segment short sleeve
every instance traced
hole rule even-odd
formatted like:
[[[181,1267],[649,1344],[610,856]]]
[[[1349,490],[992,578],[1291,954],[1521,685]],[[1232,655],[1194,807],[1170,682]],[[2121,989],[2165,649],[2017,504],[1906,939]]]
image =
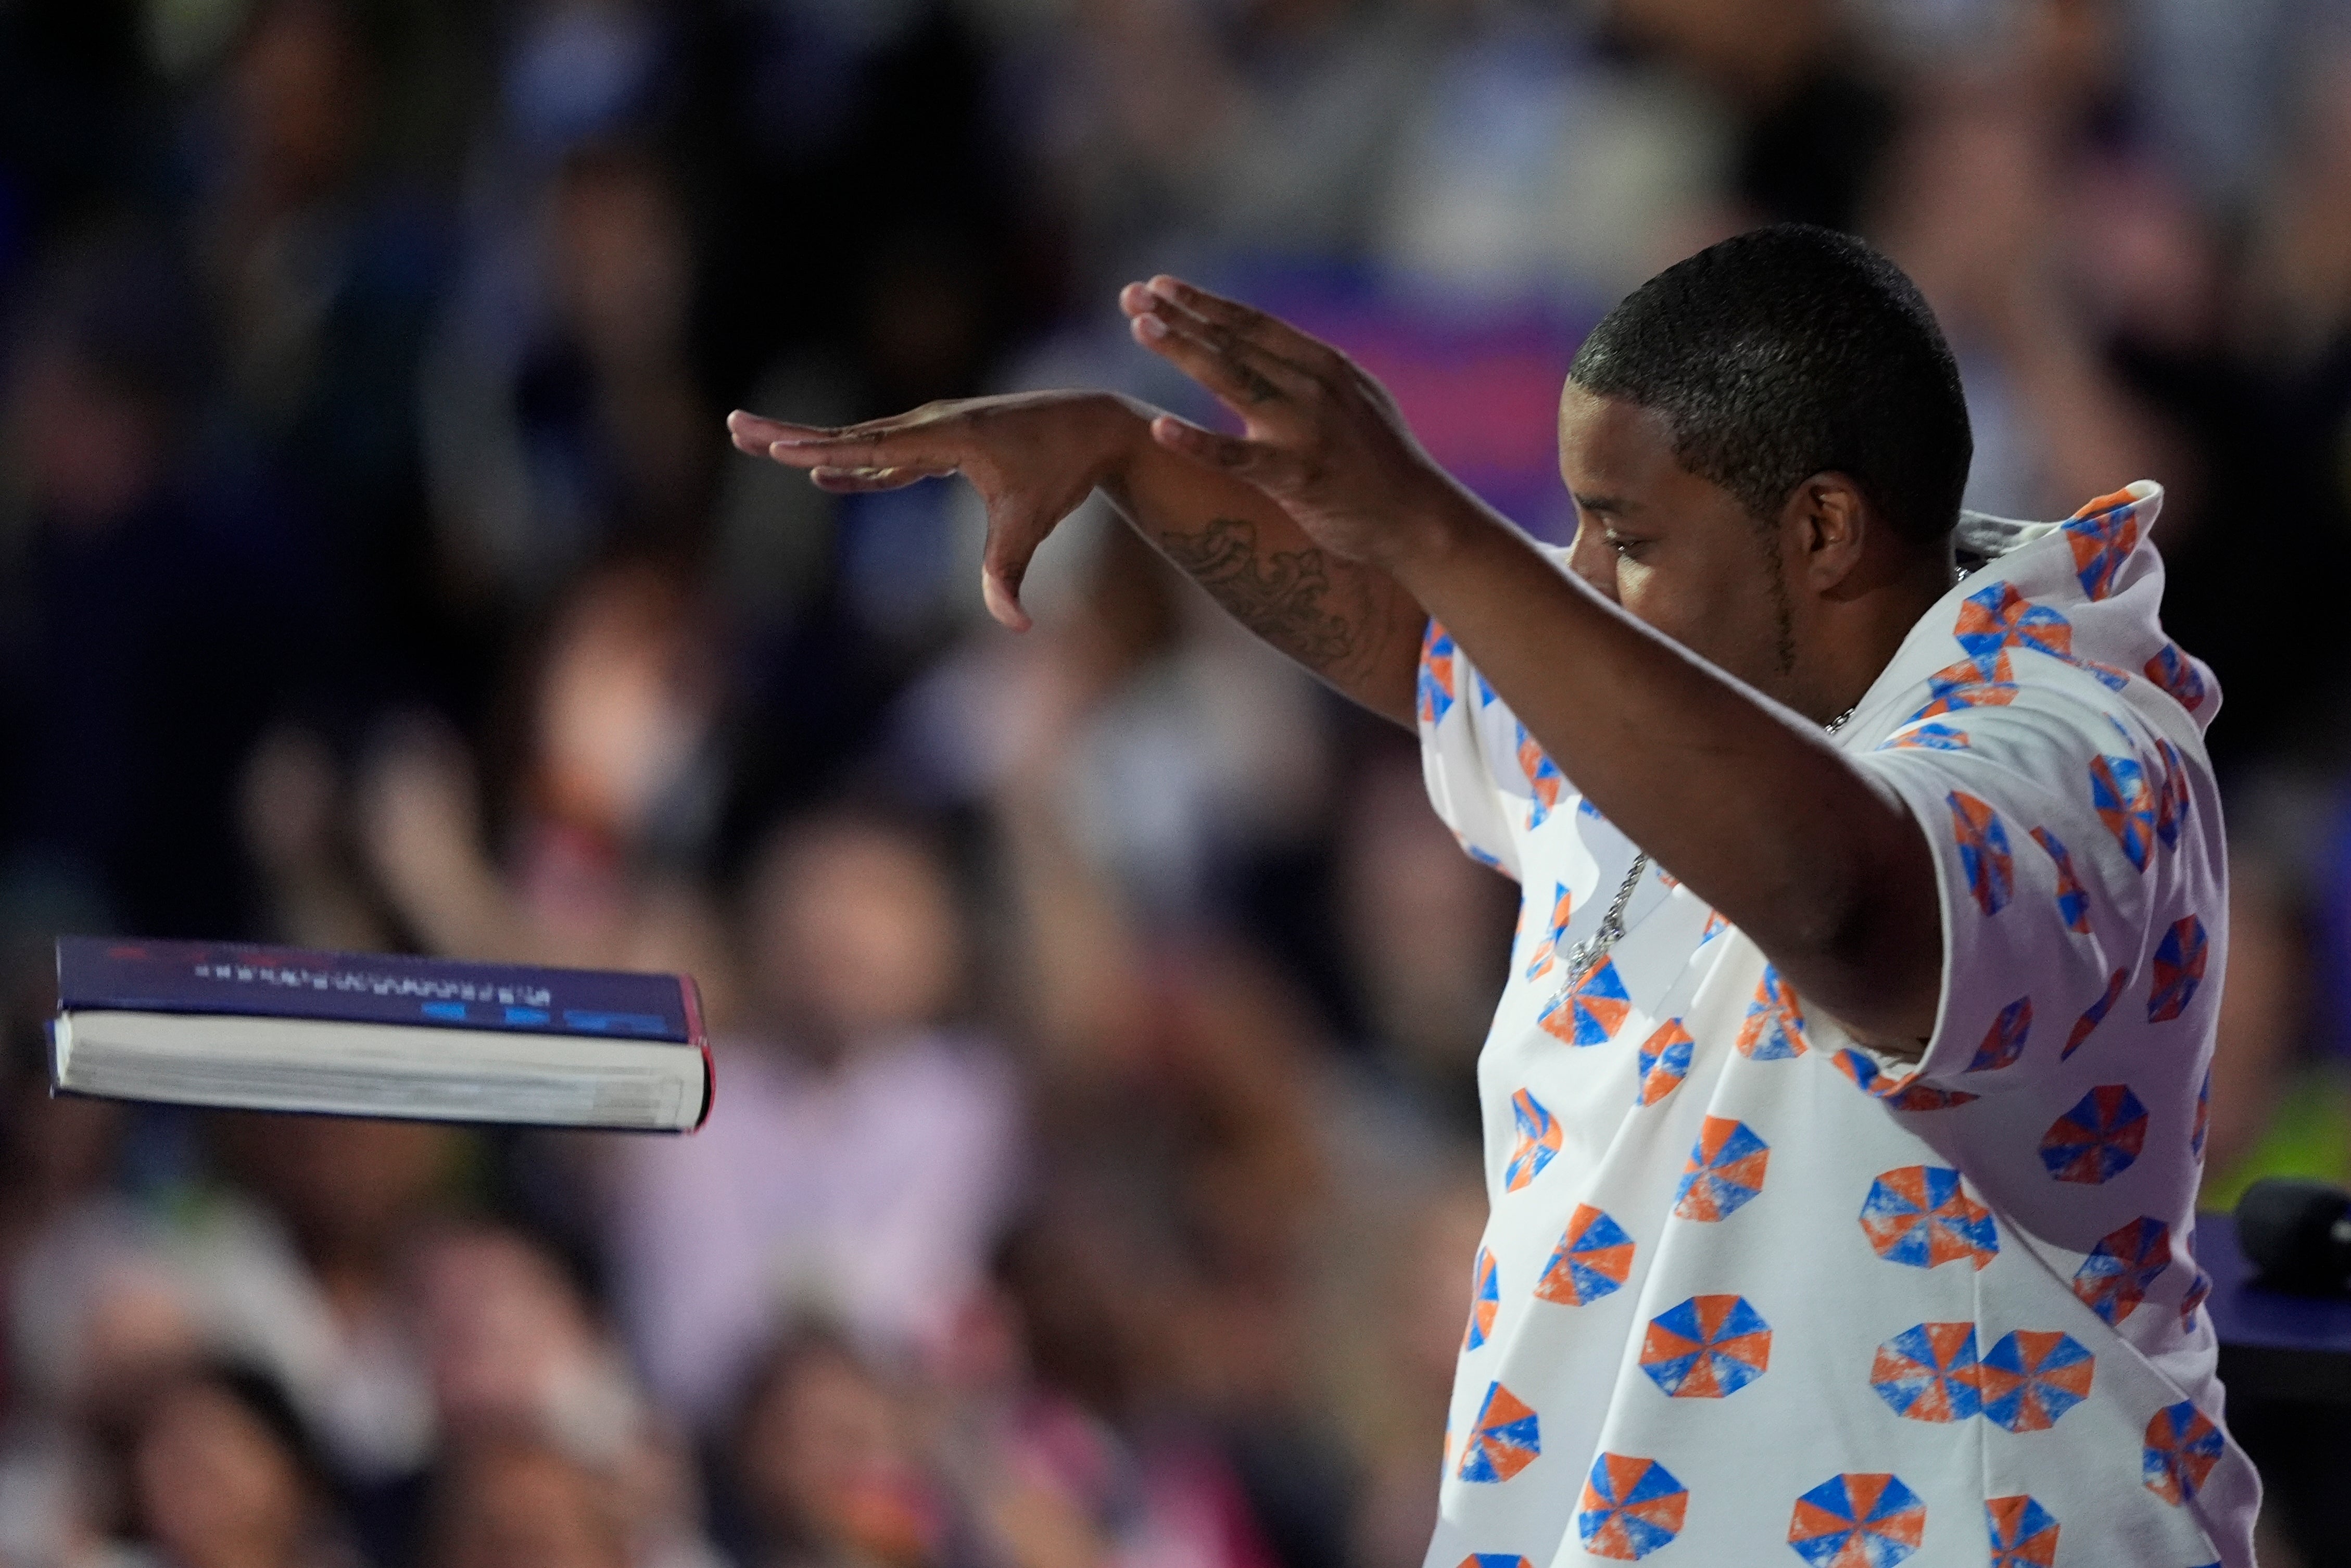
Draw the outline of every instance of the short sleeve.
[[[1489,760],[1483,716],[1493,705],[1484,693],[1482,681],[1443,628],[1432,617],[1424,636],[1416,682],[1416,725],[1421,742],[1425,782],[1434,809],[1471,858],[1518,880],[1521,875],[1517,836],[1512,831],[1510,803]]]
[[[1886,1062],[1881,1073],[1855,1072],[1872,1092],[1892,1097],[1917,1083],[1982,1095],[2045,1083],[2120,1009],[2133,1009],[2117,1029],[2177,1017],[2195,1000],[2209,954],[2203,918],[2223,884],[2217,804],[2199,738],[2189,728],[2169,736],[2127,705],[2101,703],[2088,683],[2028,686],[2010,705],[1978,706],[1912,721],[1855,760],[1900,794],[1935,854],[1945,950],[1935,1032],[1917,1066]]]

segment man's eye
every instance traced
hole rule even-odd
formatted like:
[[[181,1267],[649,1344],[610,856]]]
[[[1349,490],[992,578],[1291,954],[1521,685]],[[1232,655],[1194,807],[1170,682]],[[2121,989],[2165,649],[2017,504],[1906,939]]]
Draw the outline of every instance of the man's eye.
[[[1607,546],[1620,557],[1629,556],[1635,552],[1643,541],[1611,536],[1606,538]]]

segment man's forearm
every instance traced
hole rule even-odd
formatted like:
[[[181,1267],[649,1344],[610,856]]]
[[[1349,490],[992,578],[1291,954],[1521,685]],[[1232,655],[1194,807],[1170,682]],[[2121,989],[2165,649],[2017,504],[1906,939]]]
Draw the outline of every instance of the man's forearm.
[[[1883,1044],[1919,1040],[1931,1029],[1940,940],[1933,865],[1922,834],[1903,804],[1854,767],[1814,726],[1638,622],[1554,565],[1507,524],[1464,500],[1464,514],[1421,536],[1442,543],[1392,566],[1395,579],[1436,616],[1540,744],[1554,754],[1592,803],[1759,944],[1797,987],[1841,1021]]]
[[[1121,400],[1116,458],[1099,480],[1099,487],[1126,521],[1247,628],[1355,701],[1406,727],[1412,726],[1418,648],[1427,612],[1393,578],[1377,568],[1332,554],[1318,545],[1262,491],[1166,450],[1149,437],[1150,411]]]

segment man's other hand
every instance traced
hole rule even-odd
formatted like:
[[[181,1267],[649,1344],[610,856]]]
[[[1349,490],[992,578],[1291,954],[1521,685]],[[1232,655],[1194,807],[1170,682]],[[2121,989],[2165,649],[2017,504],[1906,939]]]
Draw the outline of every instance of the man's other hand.
[[[1215,395],[1244,423],[1243,436],[1225,436],[1163,413],[1151,423],[1153,439],[1172,450],[1219,469],[1264,491],[1315,540],[1336,555],[1388,569],[1445,547],[1449,525],[1476,503],[1421,449],[1385,389],[1344,353],[1271,316],[1164,275],[1123,288],[1120,298],[1135,340],[1167,360]]]

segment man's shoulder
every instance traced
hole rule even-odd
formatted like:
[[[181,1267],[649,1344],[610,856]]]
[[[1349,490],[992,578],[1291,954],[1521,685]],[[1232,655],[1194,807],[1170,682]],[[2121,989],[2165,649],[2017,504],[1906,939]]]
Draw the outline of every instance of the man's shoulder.
[[[1917,623],[1865,700],[1860,730],[1876,731],[1875,746],[1959,749],[1957,734],[2031,737],[2035,752],[2071,749],[2089,757],[2125,744],[2150,752],[2166,741],[2194,768],[2204,768],[2201,732],[2218,708],[2220,693],[2209,669],[2167,635],[2159,618],[2163,568],[2150,534],[2162,497],[2161,487],[2143,480],[2091,502],[2064,522],[2025,523],[1967,514],[1954,538],[1965,574]]]

